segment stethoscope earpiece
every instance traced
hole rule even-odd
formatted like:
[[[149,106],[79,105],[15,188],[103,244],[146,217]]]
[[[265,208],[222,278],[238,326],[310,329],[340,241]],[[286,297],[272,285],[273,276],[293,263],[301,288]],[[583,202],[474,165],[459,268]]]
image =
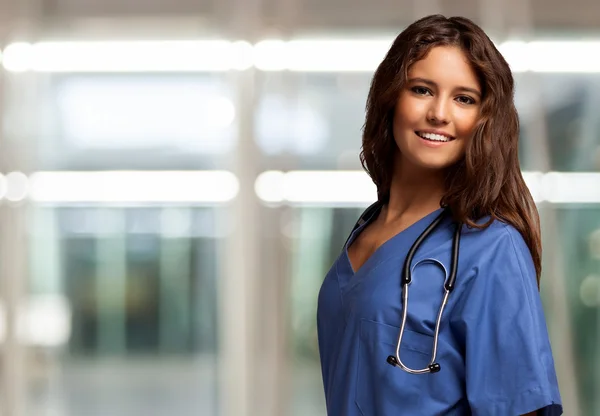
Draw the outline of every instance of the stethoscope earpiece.
[[[433,363],[428,366],[428,369],[430,373],[436,373],[440,371],[441,367],[439,363]],[[395,367],[399,365],[398,360],[393,355],[389,355],[387,358],[387,363]]]

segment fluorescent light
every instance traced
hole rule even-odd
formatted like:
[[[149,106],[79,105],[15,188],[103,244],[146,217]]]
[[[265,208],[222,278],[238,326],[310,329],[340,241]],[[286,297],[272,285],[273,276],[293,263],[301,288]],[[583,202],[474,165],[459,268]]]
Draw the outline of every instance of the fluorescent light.
[[[376,200],[376,187],[364,171],[293,171],[285,173],[281,172],[270,171],[259,175],[255,186],[258,197],[265,202],[282,202],[292,205],[314,205],[333,206],[340,205],[362,206]],[[535,202],[548,201],[552,203],[587,203],[600,204],[600,173],[574,173],[552,172],[545,173],[533,172],[523,172],[523,176]]]
[[[266,71],[278,71],[285,70],[305,72],[317,71],[326,72],[373,72],[384,58],[391,44],[393,39],[381,40],[326,40],[266,40],[255,45],[255,68]],[[561,73],[600,72],[600,61],[596,57],[600,55],[600,41],[508,41],[498,45],[499,49],[509,64],[513,72],[556,72]]]
[[[532,41],[527,46],[527,53],[530,71],[538,72],[579,73],[593,73],[600,72],[600,41]]]
[[[258,197],[263,201],[273,203],[282,202],[284,199],[284,186],[285,173],[278,171],[267,171],[260,174],[255,181],[255,191]]]
[[[71,333],[71,309],[68,301],[63,295],[57,294],[48,294],[44,295],[34,295],[28,298],[24,299],[22,303],[18,305],[16,324],[17,336],[20,342],[26,345],[42,347],[61,347],[68,343]],[[6,308],[4,302],[0,300],[0,343],[6,341]]]
[[[369,177],[364,172],[358,171],[334,171],[330,172],[318,171],[307,172],[301,171],[287,172],[284,181],[284,199],[290,202],[321,203],[326,201],[337,203],[363,203],[376,200],[376,188]]]
[[[240,40],[232,43],[231,47],[231,53],[232,55],[230,64],[231,68],[236,70],[243,71],[248,69],[253,66],[253,61],[254,47],[250,43],[246,41]]]
[[[370,40],[361,40],[343,41],[293,41],[289,43],[288,68],[294,71],[318,71],[323,70],[335,72],[352,71],[373,71],[384,58],[391,44],[391,41]]]
[[[529,70],[529,65],[528,46],[526,42],[518,41],[508,41],[499,45],[498,48],[513,72],[524,72]]]
[[[390,45],[390,40],[294,40],[285,42],[280,40],[267,40],[258,43],[255,47],[255,64],[256,68],[267,71],[274,71],[287,70],[303,72],[319,71],[324,72],[344,72],[348,71],[367,72],[373,71],[379,64],[385,56]]]
[[[513,72],[560,73],[595,73],[600,72],[600,62],[597,58],[600,54],[600,41],[582,41],[534,41],[530,42],[514,41],[508,41],[501,44],[499,49],[509,64]]]
[[[542,183],[543,178],[544,174],[540,172],[530,171],[532,172],[522,172],[522,175],[527,186],[533,198],[534,202],[540,202],[544,200],[544,195]]]
[[[62,295],[38,295],[30,297],[20,309],[18,330],[19,332],[19,337],[25,344],[46,347],[59,347],[67,344],[71,334],[71,309],[68,300]]]
[[[5,69],[12,72],[22,72],[31,69],[33,49],[31,44],[23,42],[17,42],[8,45],[4,50],[2,63]]]
[[[7,174],[5,179],[6,183],[6,191],[3,197],[10,201],[15,202],[23,200],[27,195],[29,186],[28,182],[29,182],[28,176],[21,172],[15,171]]]
[[[266,71],[279,71],[287,69],[287,54],[288,50],[286,42],[279,40],[265,40],[258,43],[254,46],[254,66],[258,69]]]
[[[252,46],[245,41],[233,42],[222,40],[204,40],[202,41],[152,41],[42,42],[34,44],[19,43],[8,45],[5,51],[4,67],[10,71],[20,71],[31,70],[39,72],[114,72],[225,71],[233,69],[246,69],[252,66]]]
[[[552,203],[600,203],[600,173],[574,172],[550,172],[545,174],[542,180],[542,187],[545,199]]]
[[[284,202],[294,204],[314,204],[318,205],[339,204],[361,205],[373,201],[376,197],[376,189],[369,177],[362,171],[293,171],[285,173],[274,171],[267,171],[258,176],[255,185],[255,189],[259,198],[265,202]]]
[[[76,41],[66,42],[14,43],[7,46],[4,52],[3,65],[9,71],[18,72],[30,70],[45,72],[163,72],[247,70],[253,66],[262,71],[339,72],[373,72],[384,57],[393,41],[392,37],[384,39],[300,39],[287,41],[274,39],[262,41],[252,45],[246,41],[207,40],[159,41],[100,41],[92,42]],[[596,59],[600,52],[600,41],[595,40],[563,41],[535,41],[527,42],[510,40],[498,46],[514,72],[536,72],[595,73],[600,72],[600,60]]]
[[[32,200],[39,202],[70,203],[160,203],[164,202],[187,203],[216,203],[229,201],[236,197],[239,187],[237,179],[232,173],[224,171],[102,171],[100,172],[37,172],[32,175],[30,196]]]

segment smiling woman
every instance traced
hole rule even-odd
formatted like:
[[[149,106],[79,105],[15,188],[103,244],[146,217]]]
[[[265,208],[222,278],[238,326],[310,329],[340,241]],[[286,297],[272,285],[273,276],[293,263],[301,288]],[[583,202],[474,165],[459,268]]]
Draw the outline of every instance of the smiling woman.
[[[477,77],[466,57],[460,48],[449,46],[440,46],[432,49],[427,56],[410,67],[407,82],[400,92],[395,111],[393,126],[393,132],[396,144],[399,148],[397,166],[402,169],[421,168],[430,170],[442,168],[454,164],[464,155],[466,144],[479,117],[481,93]],[[426,148],[436,149],[430,151]]]
[[[377,187],[378,200],[360,217],[341,252],[322,283],[318,301],[319,348],[328,414],[332,416],[401,415],[531,415],[558,416],[563,412],[539,291],[541,264],[540,226],[536,207],[521,173],[518,156],[519,124],[513,100],[513,78],[507,63],[484,32],[470,20],[458,17],[429,16],[414,23],[398,36],[373,78],[368,98],[361,161]]]

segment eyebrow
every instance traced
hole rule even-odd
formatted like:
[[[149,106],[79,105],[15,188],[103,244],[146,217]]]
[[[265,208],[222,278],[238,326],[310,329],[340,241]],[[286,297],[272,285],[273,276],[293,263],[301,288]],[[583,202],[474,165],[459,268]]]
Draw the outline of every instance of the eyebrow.
[[[429,86],[433,87],[437,87],[437,84],[433,81],[423,78],[410,78],[412,79],[408,79],[408,83],[423,83]],[[462,86],[460,86],[455,89],[466,92],[469,92],[478,96],[479,97],[481,97],[481,92],[478,90],[473,88]]]

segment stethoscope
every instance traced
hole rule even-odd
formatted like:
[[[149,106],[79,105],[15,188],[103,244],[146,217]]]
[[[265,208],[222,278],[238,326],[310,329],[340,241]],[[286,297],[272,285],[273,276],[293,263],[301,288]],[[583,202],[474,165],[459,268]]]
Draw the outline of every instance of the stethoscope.
[[[425,368],[416,370],[410,368],[403,363],[400,357],[400,350],[406,322],[407,318],[409,286],[412,279],[412,272],[415,266],[411,270],[411,265],[415,254],[420,246],[429,235],[432,234],[442,221],[449,213],[449,209],[444,209],[422,233],[414,242],[407,255],[404,263],[401,283],[402,287],[403,308],[401,325],[396,345],[395,355],[389,355],[386,362],[393,366],[398,367],[411,374],[417,374],[436,373],[442,370],[440,364],[436,362],[439,333],[441,323],[444,309],[447,303],[449,295],[454,288],[456,279],[461,231],[461,224],[456,223],[452,246],[451,268],[449,276],[442,263],[436,260],[430,260],[441,265],[445,273],[444,292],[444,296],[439,308],[435,328],[433,346],[431,358],[429,365]],[[365,218],[369,218],[376,210],[380,208],[380,203],[376,202],[365,211],[356,224],[353,231],[366,222]]]

